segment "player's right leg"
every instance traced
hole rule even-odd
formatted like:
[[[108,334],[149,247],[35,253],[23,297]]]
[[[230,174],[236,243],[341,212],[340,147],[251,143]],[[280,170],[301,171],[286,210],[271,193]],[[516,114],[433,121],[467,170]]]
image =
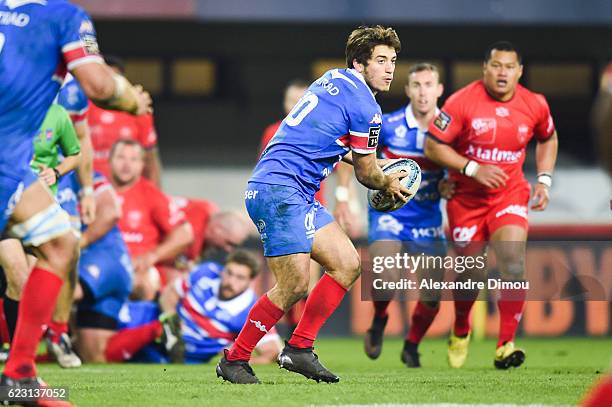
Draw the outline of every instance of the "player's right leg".
[[[340,304],[346,293],[360,275],[361,271],[360,258],[352,243],[338,224],[334,220],[316,231],[311,255],[313,259],[319,263],[326,272],[313,289],[308,299],[301,319],[286,346],[278,357],[280,366],[294,372],[299,373],[310,379],[327,382],[339,382],[339,377],[329,371],[319,362],[318,357],[313,351],[313,345],[320,329],[327,320]],[[326,212],[321,212],[321,216],[325,216]]]
[[[34,359],[38,343],[42,335],[43,326],[49,323],[61,286],[77,259],[78,242],[72,231],[68,215],[57,204],[48,189],[30,172],[23,171],[19,180],[3,175],[0,183],[4,189],[0,192],[4,208],[0,208],[4,214],[11,214],[11,223],[8,229],[10,236],[21,239],[23,244],[31,247],[38,260],[25,285],[22,294],[17,326],[9,358],[4,370],[0,385],[13,387],[37,385],[36,371]],[[0,227],[4,229],[5,218]]]
[[[248,314],[246,322],[234,343],[217,365],[216,372],[218,376],[233,383],[246,384],[260,383],[248,363],[257,343],[307,291],[309,280],[310,256],[313,240],[317,227],[316,214],[320,206],[311,197],[307,197],[297,189],[285,186],[256,183],[249,183],[245,195],[245,202],[249,215],[260,233],[268,266],[276,278],[276,284],[269,292],[260,297]]]
[[[486,217],[489,209],[486,203],[479,204],[474,202],[473,197],[456,194],[447,203],[447,213],[452,240],[458,255],[466,255],[475,256],[482,254],[487,237],[486,226]],[[455,368],[459,368],[463,366],[467,358],[469,343],[471,335],[471,327],[470,318],[471,310],[478,296],[478,290],[455,290],[453,293],[455,313],[455,322],[449,338],[447,355],[449,366]],[[455,276],[457,280],[463,280],[481,278],[473,274],[475,270],[469,270],[459,275]]]

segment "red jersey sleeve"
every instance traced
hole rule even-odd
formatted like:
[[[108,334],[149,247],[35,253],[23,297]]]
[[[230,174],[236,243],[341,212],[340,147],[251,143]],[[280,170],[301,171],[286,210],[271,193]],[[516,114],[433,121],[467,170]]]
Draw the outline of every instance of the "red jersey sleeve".
[[[151,188],[150,192],[151,194],[149,199],[153,208],[152,213],[153,219],[162,232],[166,234],[172,231],[176,226],[186,222],[186,216],[176,203],[175,203],[161,191],[155,188]]]
[[[157,136],[154,125],[153,118],[152,114],[146,114],[141,116],[136,117],[136,122],[138,129],[138,140],[142,146],[146,149],[151,149],[157,145]]]
[[[555,130],[554,122],[552,117],[550,111],[548,104],[544,96],[540,94],[536,94],[535,98],[537,102],[537,121],[534,127],[534,134],[535,138],[539,141],[545,141],[551,137],[554,134]]]
[[[462,107],[465,102],[465,93],[455,93],[446,101],[440,112],[431,123],[428,129],[428,135],[438,141],[447,144],[452,144],[464,128],[464,112]]]

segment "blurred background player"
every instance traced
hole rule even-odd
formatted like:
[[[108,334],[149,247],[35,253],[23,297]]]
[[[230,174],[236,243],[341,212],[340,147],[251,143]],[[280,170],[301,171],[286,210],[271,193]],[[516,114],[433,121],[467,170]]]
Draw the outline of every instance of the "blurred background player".
[[[76,324],[76,347],[80,356],[87,362],[104,360],[98,356],[103,354],[107,341],[116,331],[118,324],[118,315],[122,305],[127,300],[132,288],[132,265],[127,249],[117,225],[121,213],[117,197],[109,182],[100,174],[95,175],[94,181],[96,208],[95,221],[87,225],[80,225],[80,216],[77,198],[82,188],[75,174],[73,173],[62,179],[58,195],[60,204],[71,215],[80,237],[79,245],[81,249],[78,268],[78,285],[75,296],[77,301]]]
[[[88,118],[89,101],[78,82],[71,74],[68,74],[57,97],[57,103],[63,106],[69,114],[78,138],[81,150],[81,158],[77,172],[81,189],[81,194],[79,197],[79,202],[82,222],[86,224],[93,222],[96,210],[95,207],[95,199],[93,195],[93,150],[87,116]]]
[[[186,221],[184,213],[151,181],[142,176],[145,151],[137,140],[120,139],[113,145],[110,154],[111,183],[118,195],[122,214],[119,224],[119,228],[127,245],[134,266],[134,283],[132,297],[138,299],[153,300],[160,287],[160,279],[165,284],[165,277],[155,266],[164,262],[173,262],[175,258],[188,248],[193,240],[193,232],[190,224]]]
[[[116,141],[122,139],[136,140],[141,144],[144,150],[144,164],[142,172],[143,176],[160,188],[161,182],[161,165],[157,145],[157,134],[155,130],[152,112],[139,116],[134,116],[123,112],[105,109],[90,103],[88,115],[88,119],[94,153],[93,166],[94,170],[99,172],[110,179],[109,159],[111,150]],[[116,74],[124,76],[125,72],[123,62],[120,58],[110,55],[105,55],[104,60],[113,70]]]
[[[240,212],[229,210],[220,210],[215,203],[205,199],[189,198],[173,196],[172,201],[178,208],[184,212],[187,220],[192,226],[194,238],[193,242],[189,247],[177,260],[179,264],[178,268],[190,270],[195,264],[205,260],[215,260],[224,261],[227,254],[240,245],[250,236],[253,229],[251,222]]]
[[[483,67],[483,79],[475,81],[451,95],[431,125],[425,145],[425,154],[427,158],[451,170],[450,177],[455,184],[454,194],[446,205],[451,235],[454,242],[490,242],[495,252],[502,281],[520,281],[524,279],[525,246],[528,226],[527,215],[531,189],[521,169],[525,159],[525,147],[532,138],[537,139],[536,156],[538,182],[534,187],[531,210],[541,211],[547,208],[558,146],[557,135],[547,102],[543,96],[530,91],[518,83],[523,71],[520,54],[510,42],[495,42],[486,52]],[[520,366],[525,358],[524,350],[515,347],[513,341],[522,313],[526,293],[522,290],[500,290],[498,305],[500,316],[500,328],[494,365],[501,369]],[[478,292],[455,294],[455,322],[449,343],[448,357],[451,367],[461,367],[466,360],[470,333],[470,312]]]
[[[443,89],[436,66],[429,63],[418,63],[409,68],[405,91],[411,103],[397,111],[383,115],[383,122],[378,145],[378,156],[383,159],[408,158],[417,161],[422,171],[422,179],[419,191],[409,203],[400,209],[392,212],[379,212],[369,207],[369,227],[370,257],[383,256],[394,256],[404,250],[413,254],[445,255],[445,240],[438,185],[444,176],[444,170],[424,157],[423,149],[427,128],[437,113],[437,100],[441,96]],[[409,367],[420,367],[418,345],[439,311],[439,296],[431,292],[422,291],[412,316],[409,331],[405,339],[401,360]],[[375,312],[371,325],[365,336],[365,353],[372,359],[378,358],[382,350],[383,335],[388,319],[388,307],[393,296],[392,292],[387,296],[377,293],[378,299],[373,302]],[[440,280],[443,276],[443,270],[423,269],[418,271],[420,275]],[[343,172],[347,166],[343,166],[337,170]],[[338,178],[347,181],[348,176]]]
[[[21,239],[23,244],[30,247],[38,260],[23,289],[16,330],[10,354],[0,381],[0,385],[12,388],[25,385],[40,386],[33,358],[44,327],[48,323],[63,282],[76,262],[77,242],[66,214],[54,200],[43,183],[38,181],[29,166],[33,153],[33,139],[58,91],[67,71],[71,71],[79,81],[88,97],[108,107],[142,115],[149,107],[150,97],[140,89],[132,87],[125,79],[115,77],[99,57],[95,33],[92,22],[83,10],[65,1],[55,1],[51,3],[34,3],[0,4],[0,12],[6,15],[21,13],[28,15],[28,24],[0,24],[2,47],[0,55],[0,69],[3,73],[0,79],[0,136],[3,148],[0,155],[1,213],[0,230],[7,228],[10,236]],[[43,405],[50,403],[39,400],[32,404]],[[68,404],[57,401],[57,405]]]
[[[105,353],[105,360],[112,362],[119,362],[130,359],[133,355],[135,361],[154,360],[155,348],[150,346],[158,339],[167,347],[162,350],[159,360],[168,359],[175,363],[206,363],[216,356],[233,341],[246,321],[247,315],[257,298],[255,293],[250,286],[254,278],[260,273],[261,265],[256,255],[248,251],[238,249],[230,253],[224,266],[220,263],[208,261],[199,264],[186,276],[166,286],[159,300],[160,304],[141,302],[132,302],[125,304],[122,313],[122,321],[127,328],[120,331],[111,339]],[[281,343],[278,335],[273,329],[269,334],[265,335],[256,346],[253,362],[257,364],[266,364],[274,362],[281,349]],[[159,320],[160,309],[163,314]],[[152,348],[143,350],[146,346]]]
[[[313,343],[321,327],[336,309],[347,291],[360,274],[359,256],[350,240],[327,211],[314,197],[320,183],[351,149],[354,153],[352,159],[357,179],[368,188],[385,190],[393,199],[407,200],[402,194],[408,191],[399,184],[402,174],[384,175],[377,163],[375,154],[382,119],[375,93],[389,90],[401,41],[393,29],[376,26],[358,28],[351,33],[346,44],[346,69],[331,69],[310,86],[308,91],[285,119],[262,155],[251,176],[245,194],[245,203],[250,216],[260,233],[268,266],[276,278],[276,285],[258,300],[249,313],[248,319],[235,342],[218,364],[216,370],[218,376],[233,383],[247,384],[259,382],[248,362],[257,343],[308,290],[311,258],[327,270],[309,295],[301,319],[278,359],[279,366],[317,381],[338,382],[340,378],[322,366],[313,350]]]
[[[302,79],[293,79],[286,85],[284,93],[283,104],[284,116],[288,115],[289,113],[302,97],[308,88],[310,83]],[[297,325],[305,304],[305,299],[301,299],[287,312],[286,317],[290,333],[294,330]],[[283,120],[278,120],[265,128],[261,139],[259,155],[263,153],[267,146],[278,130]],[[320,266],[315,262],[311,260],[310,277],[311,282],[308,292],[313,288],[314,284],[318,279],[320,275]],[[325,194],[325,179],[320,184],[320,188],[315,194],[315,198],[324,206],[326,205]]]

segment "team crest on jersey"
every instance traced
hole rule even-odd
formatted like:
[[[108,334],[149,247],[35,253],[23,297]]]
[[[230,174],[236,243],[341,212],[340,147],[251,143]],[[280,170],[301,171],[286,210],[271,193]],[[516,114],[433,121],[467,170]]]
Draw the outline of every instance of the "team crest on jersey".
[[[450,116],[443,111],[440,111],[439,115],[435,118],[433,123],[435,127],[439,129],[441,131],[445,131],[450,123],[451,123],[451,119]]]
[[[381,127],[370,127],[369,130],[368,144],[368,148],[374,148],[378,146],[378,141],[381,129]]]
[[[505,107],[496,107],[495,111],[497,116],[500,117],[507,117],[510,115],[509,110]]]
[[[128,225],[132,228],[138,228],[142,219],[142,213],[139,211],[129,211],[127,215],[127,221]]]
[[[376,124],[374,125],[382,124],[382,118],[380,114],[378,113],[376,113],[373,117],[369,124]]]
[[[521,124],[520,126],[519,124],[518,130],[517,137],[520,143],[524,143],[526,140],[528,136],[529,131],[529,127],[527,125]]]

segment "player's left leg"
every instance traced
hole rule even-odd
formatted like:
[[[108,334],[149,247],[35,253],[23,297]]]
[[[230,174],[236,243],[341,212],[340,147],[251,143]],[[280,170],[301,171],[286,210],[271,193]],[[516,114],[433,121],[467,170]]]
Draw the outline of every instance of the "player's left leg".
[[[313,351],[313,345],[319,331],[322,326],[337,308],[348,290],[359,276],[361,271],[359,255],[350,240],[338,224],[334,221],[318,229],[315,234],[311,255],[326,271],[323,276],[315,286],[307,300],[303,315],[287,345],[279,356],[279,366],[301,374],[317,381],[338,382],[339,378],[321,365]],[[317,212],[327,223],[329,214],[322,208]]]
[[[502,369],[520,366],[524,361],[526,352],[514,346],[514,338],[521,318],[525,300],[526,291],[522,289],[501,289],[498,304],[500,316],[500,328],[495,360],[495,367]],[[521,226],[508,224],[497,229],[491,236],[491,247],[495,252],[502,281],[522,281],[524,277],[525,248],[527,236],[527,230]]]
[[[490,235],[490,247],[494,250],[497,260],[499,270],[503,281],[524,281],[525,265],[525,255],[528,225],[527,215],[530,190],[529,186],[521,184],[509,190],[501,201],[490,210],[487,222]],[[523,310],[527,290],[521,289],[515,289],[506,290],[502,289],[499,293],[498,307],[500,315],[500,330],[495,359],[495,367],[502,369],[520,366],[524,361],[526,352],[514,346],[514,338]]]
[[[34,253],[39,260],[31,273],[23,289],[16,330],[9,358],[5,367],[0,384],[7,387],[32,386],[40,386],[36,373],[34,358],[38,343],[43,333],[43,326],[48,324],[65,277],[76,261],[78,248],[76,236],[73,234],[68,216],[55,201],[47,187],[27,174],[22,174],[23,180],[15,189],[11,188],[14,192],[11,198],[14,208],[11,218],[12,224],[8,227],[10,235],[21,239],[24,245],[31,246]]]

